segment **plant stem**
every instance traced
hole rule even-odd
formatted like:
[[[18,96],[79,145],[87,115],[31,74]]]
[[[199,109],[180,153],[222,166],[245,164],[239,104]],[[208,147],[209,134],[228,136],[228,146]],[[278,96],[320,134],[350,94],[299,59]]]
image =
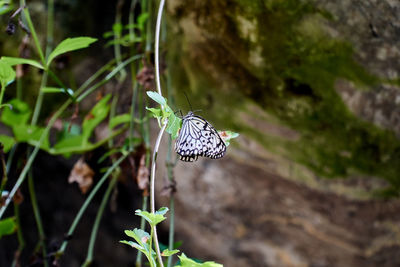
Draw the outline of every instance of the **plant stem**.
[[[151,231],[149,243],[149,252],[148,259],[150,263],[150,266],[152,267],[154,266],[152,258],[152,242],[154,235],[154,229],[152,228],[151,227]]]
[[[36,102],[32,118],[31,125],[36,125],[41,109],[43,101],[44,94],[42,88],[44,88],[46,86],[48,78],[48,75],[46,71],[43,74],[40,87],[39,89],[39,93]]]
[[[113,175],[114,177],[111,179],[107,189],[104,195],[101,203],[97,213],[93,228],[91,234],[88,250],[88,253],[85,261],[83,265],[81,266],[86,267],[90,265],[93,259],[93,252],[97,234],[101,219],[110,195],[116,184],[118,176],[115,172]]]
[[[28,185],[32,206],[37,227],[39,234],[39,243],[42,248],[43,257],[43,261],[45,266],[48,266],[47,259],[47,255],[45,241],[45,235],[43,227],[38,204],[34,187],[32,171],[32,169],[30,169],[28,176]]]
[[[142,58],[142,55],[136,55],[134,56],[129,58],[122,63],[115,67],[112,72],[111,72],[101,81],[92,86],[78,97],[76,99],[77,103],[81,101],[90,94],[96,89],[107,82],[118,73],[119,70],[124,67],[128,64],[132,62],[141,58]],[[81,91],[82,90],[77,90],[76,94],[77,93]]]
[[[160,144],[162,136],[166,128],[168,122],[169,121],[165,120],[161,128],[156,141],[153,152],[151,173],[150,182],[150,199],[151,213],[155,214],[155,179],[156,163],[158,151]],[[161,85],[160,81],[159,60],[159,46],[160,32],[160,28],[165,0],[161,0],[159,5],[157,17],[155,37],[155,77],[158,94],[162,95]],[[155,224],[152,228],[154,232],[154,243],[159,263],[161,267],[163,267],[163,263],[160,251],[157,233]]]
[[[6,86],[1,85],[0,98],[0,106],[1,106],[3,99],[6,87]]]
[[[18,189],[24,181],[28,171],[32,164],[42,144],[47,137],[49,132],[51,128],[59,117],[72,102],[72,100],[68,99],[54,114],[51,118],[41,136],[34,149],[30,155],[26,164],[19,176],[17,181],[5,200],[3,205],[0,209],[0,219],[1,219],[5,211],[12,199]],[[90,83],[85,83],[74,93],[74,97],[76,97],[83,92]],[[82,94],[88,95],[88,91],[93,93],[94,89],[100,87],[95,85]],[[117,72],[112,72],[106,76],[109,78],[107,80],[111,79]],[[94,76],[99,75],[99,73],[106,70],[103,66]],[[127,60],[129,62],[125,64],[127,64],[137,58],[133,57]],[[94,81],[93,75],[89,80]]]
[[[152,17],[153,6],[152,8],[153,1],[149,0],[151,1],[146,0],[148,1],[144,1],[147,6],[148,17],[149,19],[147,20],[146,37],[146,42],[145,47],[146,55],[149,55],[151,51],[152,37]],[[142,2],[143,4],[143,1]]]
[[[83,214],[93,198],[102,185],[106,180],[108,177],[119,165],[129,154],[130,153],[125,153],[117,160],[115,162],[107,171],[102,177],[90,193],[84,203],[81,207],[70,228],[67,235],[70,236],[72,235]],[[65,240],[62,244],[60,248],[57,252],[57,257],[60,257],[64,252],[68,243],[68,240]]]
[[[16,218],[17,226],[17,233],[18,243],[19,243],[17,251],[15,253],[14,259],[12,265],[12,267],[20,266],[19,261],[19,257],[23,250],[25,246],[25,241],[23,237],[21,223],[20,224],[20,219],[19,204],[17,203],[15,203],[14,208],[14,213]]]
[[[174,193],[173,189],[171,190],[170,197],[170,203],[169,207],[170,211],[169,230],[169,242],[168,247],[169,251],[174,249],[174,216]],[[169,136],[168,145],[168,150],[166,159],[167,171],[168,179],[172,186],[174,186],[173,181],[174,183],[173,170],[174,164],[171,159],[172,149],[172,140],[171,136]],[[173,257],[171,256],[169,257],[168,258],[168,262],[167,267],[172,267],[172,261]]]
[[[38,53],[43,66],[46,68],[47,68],[47,66],[45,58],[43,54],[42,48],[41,48],[39,40],[36,33],[35,29],[31,20],[29,11],[27,7],[26,6],[25,0],[22,0],[23,6],[25,6],[24,10],[23,11],[25,18],[26,21],[28,25],[29,29],[34,41],[36,49]]]
[[[151,175],[150,180],[150,203],[151,213],[155,214],[155,181],[156,163],[158,151],[160,145],[161,139],[167,125],[167,120],[162,126],[159,133],[154,147],[152,159]],[[156,226],[153,226],[152,228],[154,232],[154,244],[160,266],[163,267],[163,264],[157,235]]]
[[[5,157],[4,153],[3,146],[4,145],[0,144],[0,158],[3,172],[2,174],[2,178],[0,188],[0,197],[2,197],[2,193],[3,193],[5,187],[8,180],[7,171],[7,167],[5,161]]]
[[[142,263],[142,253],[143,252],[139,251],[138,252],[135,265],[136,267],[140,267]],[[142,209],[140,210],[147,211],[147,205],[148,197],[144,195],[142,199]],[[146,222],[144,218],[142,216],[141,218],[140,229],[143,230],[145,229]]]
[[[122,60],[121,57],[121,48],[120,44],[121,36],[121,32],[119,31],[114,31],[114,55],[117,63],[120,64]],[[121,20],[122,14],[122,9],[124,2],[124,0],[118,0],[117,4],[116,5],[116,15],[114,25],[120,24],[122,28]],[[122,81],[124,80],[126,76],[126,72],[124,68],[123,67],[120,71],[120,75],[119,80]]]
[[[161,0],[159,6],[158,12],[156,25],[155,42],[155,48],[154,46],[155,54],[155,78],[156,82],[157,90],[160,95],[162,95],[160,80],[159,55],[159,47],[160,31],[163,9],[164,8],[165,0]]]
[[[25,178],[40,148],[40,147],[48,135],[49,132],[51,127],[52,127],[56,120],[62,113],[71,103],[71,100],[67,100],[57,111],[52,117],[49,122],[38,142],[34,149],[30,155],[24,167],[17,180],[17,181],[5,200],[4,204],[0,209],[0,218],[1,218],[12,199],[18,189],[21,185]]]

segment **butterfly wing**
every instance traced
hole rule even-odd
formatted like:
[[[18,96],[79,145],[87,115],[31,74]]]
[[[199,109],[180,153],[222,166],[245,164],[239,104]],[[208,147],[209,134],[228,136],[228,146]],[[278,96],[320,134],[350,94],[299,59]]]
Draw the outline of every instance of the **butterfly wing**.
[[[175,144],[175,151],[180,155],[180,159],[184,161],[193,161],[197,160],[198,156],[203,156],[215,159],[220,158],[226,153],[226,147],[223,141],[213,126],[200,116],[196,116],[191,112],[183,118],[183,122],[181,130]]]

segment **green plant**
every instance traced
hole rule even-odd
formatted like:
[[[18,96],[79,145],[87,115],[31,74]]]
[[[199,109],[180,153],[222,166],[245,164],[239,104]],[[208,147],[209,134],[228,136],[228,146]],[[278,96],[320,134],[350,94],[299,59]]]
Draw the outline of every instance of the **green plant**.
[[[103,212],[121,172],[120,164],[130,157],[140,144],[144,145],[143,162],[141,167],[146,170],[151,168],[150,181],[150,196],[146,196],[147,186],[143,186],[143,206],[135,213],[142,218],[141,227],[125,233],[136,241],[122,241],[138,249],[136,265],[141,266],[141,255],[145,255],[151,266],[163,266],[162,257],[168,257],[168,266],[172,266],[172,256],[177,253],[173,243],[174,228],[173,224],[174,212],[172,195],[170,209],[171,219],[169,247],[161,253],[157,235],[156,226],[165,219],[168,207],[155,211],[155,176],[158,149],[165,130],[169,135],[169,153],[167,165],[171,181],[173,168],[171,152],[172,140],[177,137],[182,121],[174,112],[171,106],[172,98],[169,87],[168,99],[164,98],[161,90],[159,52],[161,17],[165,1],[161,0],[157,16],[156,31],[154,38],[155,68],[155,80],[157,92],[147,91],[147,98],[137,76],[140,71],[151,66],[152,22],[152,1],[141,1],[142,13],[135,19],[133,10],[139,1],[132,0],[128,26],[122,26],[120,5],[118,8],[112,32],[104,35],[114,39],[108,43],[114,47],[114,58],[95,72],[77,88],[71,83],[67,83],[60,77],[54,67],[55,58],[63,54],[90,47],[98,40],[90,37],[67,38],[53,48],[54,0],[48,0],[48,14],[46,42],[46,48],[43,52],[26,3],[22,0],[19,10],[22,22],[27,24],[26,28],[27,36],[32,38],[39,59],[3,56],[0,60],[0,122],[11,129],[12,135],[0,134],[0,141],[3,145],[4,152],[9,152],[6,164],[3,151],[0,154],[4,173],[2,178],[0,192],[4,200],[0,209],[0,220],[27,177],[29,193],[38,233],[37,250],[41,252],[44,266],[49,266],[47,261],[51,256],[56,262],[63,256],[68,245],[68,239],[64,240],[56,252],[49,254],[46,242],[46,228],[43,224],[36,195],[32,167],[40,149],[51,155],[61,155],[68,157],[74,154],[84,154],[102,146],[107,146],[108,152],[98,161],[104,161],[107,157],[110,163],[81,206],[67,232],[68,237],[73,235],[86,210],[102,186],[109,180],[108,186],[104,194],[94,222],[89,242],[87,255],[83,266],[89,266],[92,262],[95,242]],[[132,84],[132,102],[129,112],[117,114],[116,107],[118,100],[118,94],[105,94],[88,112],[79,112],[79,104],[104,84],[112,82],[119,88],[127,77],[126,70],[129,66]],[[13,68],[25,64],[42,71],[37,97],[33,108],[21,95],[21,77],[17,77]],[[4,235],[17,234],[19,244],[17,256],[24,249],[25,245],[21,228],[18,201],[14,200],[14,215],[0,221],[0,238]],[[46,96],[58,94],[65,102],[55,109],[47,122],[41,121],[42,107],[46,102]],[[7,177],[12,161],[25,162],[15,184],[9,185]],[[150,115],[157,119],[160,129],[155,145],[150,147],[150,132],[149,119]],[[195,263],[183,254],[180,257],[180,266],[221,266],[211,262]],[[15,81],[17,89],[17,98],[9,99],[4,105],[3,100],[7,87]],[[94,130],[107,120],[108,134],[99,140],[94,141]],[[28,144],[27,158],[15,158],[14,153],[18,145],[23,143]],[[125,142],[114,142],[115,138],[128,131]],[[160,108],[147,108],[149,98],[159,104]],[[81,123],[72,120],[78,113],[84,117]],[[55,124],[59,125],[56,134],[50,133]],[[69,106],[75,106],[75,112],[71,115],[68,111]],[[145,222],[150,224],[150,234],[145,231]],[[19,257],[15,256],[13,266],[18,265]],[[129,46],[129,52],[123,53],[124,46]],[[146,211],[149,197],[150,211]],[[124,1],[118,1],[118,6]],[[8,192],[7,187],[12,187]]]
[[[150,202],[151,212],[136,210],[136,215],[140,216],[146,220],[150,225],[151,232],[150,234],[142,229],[126,230],[125,234],[134,239],[137,242],[124,240],[119,242],[129,245],[143,253],[149,261],[150,266],[154,267],[159,266],[164,266],[162,256],[169,257],[168,262],[169,267],[172,262],[170,257],[180,251],[171,248],[171,242],[169,248],[165,250],[161,253],[156,228],[159,223],[166,219],[164,215],[168,212],[168,208],[164,207],[155,212],[155,179],[157,155],[163,133],[165,131],[171,135],[171,139],[175,139],[178,135],[179,130],[182,124],[182,120],[176,116],[171,107],[167,104],[167,100],[162,95],[160,78],[159,57],[159,41],[161,21],[165,0],[161,0],[159,6],[156,26],[155,39],[155,79],[157,92],[148,91],[147,94],[150,98],[159,104],[160,108],[145,108],[151,112],[153,117],[157,119],[160,130],[153,149],[150,184]],[[181,262],[179,266],[185,267],[194,266],[207,266],[212,267],[223,266],[213,262],[197,263],[183,254],[179,257]],[[238,134],[231,132],[227,132],[227,145],[229,145],[229,140],[238,136]],[[153,251],[153,244],[155,251]]]

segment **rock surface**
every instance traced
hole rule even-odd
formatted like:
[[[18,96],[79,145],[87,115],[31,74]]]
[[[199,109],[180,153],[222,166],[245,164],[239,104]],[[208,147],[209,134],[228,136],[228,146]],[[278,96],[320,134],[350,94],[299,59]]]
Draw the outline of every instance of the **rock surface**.
[[[272,1],[193,1],[189,6],[184,0],[170,0],[168,4],[170,33],[169,47],[173,84],[178,90],[188,90],[194,109],[203,109],[202,115],[222,129],[233,129],[242,135],[228,150],[227,156],[217,161],[203,159],[196,163],[179,163],[175,171],[177,183],[176,210],[177,238],[183,240],[183,250],[192,252],[188,256],[221,262],[226,266],[400,266],[400,232],[399,199],[383,200],[375,194],[398,195],[399,153],[399,60],[400,4],[396,1]],[[185,107],[183,94],[177,92],[178,103]]]

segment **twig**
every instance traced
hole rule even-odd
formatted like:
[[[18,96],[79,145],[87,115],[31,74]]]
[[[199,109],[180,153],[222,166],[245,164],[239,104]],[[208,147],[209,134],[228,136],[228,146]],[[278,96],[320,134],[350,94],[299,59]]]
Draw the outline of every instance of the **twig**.
[[[151,213],[155,214],[155,180],[156,162],[158,151],[160,145],[161,139],[167,125],[167,121],[166,123],[165,121],[158,135],[154,149],[152,159],[151,175],[150,182],[150,199]],[[157,227],[153,226],[154,236],[154,243],[158,259],[161,267],[163,267],[163,264],[161,256],[157,234],[156,228]]]
[[[155,214],[155,178],[156,162],[158,151],[162,136],[167,126],[168,120],[165,120],[161,128],[157,138],[153,153],[152,162],[151,174],[150,189],[150,199],[151,213]],[[159,50],[160,28],[161,24],[162,16],[165,0],[161,0],[159,6],[156,25],[155,42],[155,75],[157,90],[160,95],[162,95],[160,79],[159,62]],[[161,267],[164,267],[160,251],[158,239],[157,235],[156,226],[153,226],[154,236],[154,244],[156,251],[159,263]]]

